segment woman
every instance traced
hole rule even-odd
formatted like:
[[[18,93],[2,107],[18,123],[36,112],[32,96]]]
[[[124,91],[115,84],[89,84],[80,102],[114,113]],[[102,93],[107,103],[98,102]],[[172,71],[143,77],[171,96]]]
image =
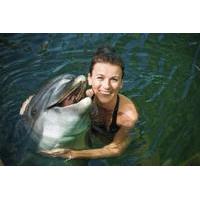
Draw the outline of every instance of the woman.
[[[61,157],[70,159],[83,158],[88,158],[92,159],[97,158],[104,158],[108,157],[119,156],[126,148],[130,142],[130,131],[134,126],[138,118],[138,114],[135,106],[132,101],[123,95],[118,93],[122,86],[123,82],[124,70],[123,64],[121,59],[112,49],[107,47],[103,47],[98,49],[93,58],[91,64],[90,70],[88,76],[88,83],[92,88],[86,91],[87,96],[91,96],[93,102],[91,114],[92,124],[91,132],[89,135],[89,142],[92,149],[84,150],[55,149],[54,150],[46,151],[45,153],[52,156]]]
[[[81,158],[88,159],[104,158],[109,157],[119,156],[126,148],[130,142],[130,131],[134,126],[138,118],[138,114],[135,106],[132,101],[123,95],[118,92],[122,87],[123,83],[124,69],[122,61],[120,57],[110,48],[106,47],[103,47],[98,49],[93,58],[91,64],[90,70],[88,76],[88,83],[91,88],[86,91],[86,95],[91,97],[93,99],[93,103],[91,111],[91,116],[92,124],[91,131],[89,135],[89,143],[91,148],[86,150],[57,149],[42,152],[48,155],[55,157],[59,157],[71,159]]]

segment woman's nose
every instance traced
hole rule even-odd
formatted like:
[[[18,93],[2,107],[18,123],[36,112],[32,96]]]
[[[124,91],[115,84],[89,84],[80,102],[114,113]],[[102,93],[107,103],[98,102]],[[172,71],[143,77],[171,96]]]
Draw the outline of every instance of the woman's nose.
[[[110,84],[109,80],[104,80],[103,82],[103,86],[105,89],[109,89],[110,88]]]

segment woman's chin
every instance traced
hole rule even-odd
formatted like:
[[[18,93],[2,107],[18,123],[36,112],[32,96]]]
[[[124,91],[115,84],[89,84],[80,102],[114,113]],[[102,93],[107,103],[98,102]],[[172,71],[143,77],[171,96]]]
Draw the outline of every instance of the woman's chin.
[[[97,95],[99,101],[104,104],[109,103],[111,100],[112,102],[112,100],[114,96],[111,94],[101,94],[103,93]]]

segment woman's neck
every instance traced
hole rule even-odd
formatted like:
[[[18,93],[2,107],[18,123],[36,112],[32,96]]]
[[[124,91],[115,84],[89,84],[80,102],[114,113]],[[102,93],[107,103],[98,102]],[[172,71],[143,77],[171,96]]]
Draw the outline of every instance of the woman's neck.
[[[95,102],[97,105],[98,106],[101,108],[106,109],[104,110],[112,111],[114,108],[116,104],[117,98],[117,96],[115,96],[112,100],[106,103],[103,103],[98,100],[99,99],[95,97]]]

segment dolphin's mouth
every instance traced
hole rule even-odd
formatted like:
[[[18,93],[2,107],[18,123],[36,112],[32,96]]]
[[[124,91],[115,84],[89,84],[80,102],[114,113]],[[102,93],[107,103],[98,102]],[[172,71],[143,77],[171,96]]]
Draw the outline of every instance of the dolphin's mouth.
[[[64,98],[63,98],[58,102],[58,106],[63,107],[64,107],[74,104],[78,103],[79,101],[85,97],[85,90],[84,83],[80,82],[78,85],[65,95],[64,94]]]
[[[86,87],[86,83],[81,81],[80,83],[79,83],[71,89],[65,92],[61,97],[57,103],[49,107],[49,108],[56,107],[65,107],[70,105],[75,104],[82,100],[82,99],[86,97],[85,93]]]

